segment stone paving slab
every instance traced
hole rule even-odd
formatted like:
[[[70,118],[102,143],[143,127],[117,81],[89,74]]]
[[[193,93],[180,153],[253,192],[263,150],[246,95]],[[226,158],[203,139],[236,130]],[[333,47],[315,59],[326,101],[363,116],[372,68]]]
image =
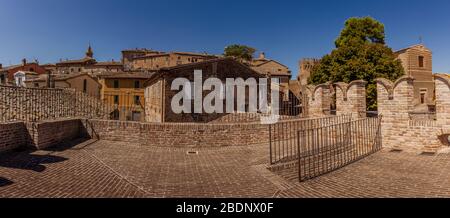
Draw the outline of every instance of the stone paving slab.
[[[298,182],[296,168],[286,169],[275,174],[266,169],[268,158],[268,145],[258,145],[243,147],[236,146],[215,148],[179,148],[153,147],[121,142],[103,141],[88,141],[80,143],[76,142],[76,146],[66,145],[53,150],[29,152],[30,151],[13,152],[0,155],[0,197],[158,197],[261,197],[265,198],[278,197],[450,197],[450,155],[423,156],[409,153],[395,153],[382,151],[356,163],[318,178],[302,183]],[[193,150],[198,154],[186,154]]]

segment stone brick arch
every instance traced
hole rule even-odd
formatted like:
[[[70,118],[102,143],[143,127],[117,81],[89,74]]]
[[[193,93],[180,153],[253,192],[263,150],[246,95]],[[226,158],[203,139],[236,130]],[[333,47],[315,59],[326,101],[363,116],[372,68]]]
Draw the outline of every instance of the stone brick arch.
[[[366,91],[365,87],[367,82],[363,80],[356,80],[349,83],[339,82],[334,84],[336,87],[336,115],[348,114],[352,114],[356,117],[362,117],[365,115],[366,107]]]

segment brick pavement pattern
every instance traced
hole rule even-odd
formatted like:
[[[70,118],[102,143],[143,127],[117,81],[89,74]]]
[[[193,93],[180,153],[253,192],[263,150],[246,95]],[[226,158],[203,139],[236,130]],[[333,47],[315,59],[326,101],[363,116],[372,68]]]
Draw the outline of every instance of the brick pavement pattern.
[[[261,197],[265,198],[280,197],[450,197],[450,154],[430,156],[382,151],[351,165],[310,181],[298,184],[296,168],[286,169],[275,174],[267,170],[268,156],[268,145],[218,147],[212,148],[182,148],[152,147],[138,144],[108,141],[90,141],[74,142],[75,146],[67,145],[44,151],[16,151],[0,155],[0,197],[158,197]],[[187,154],[195,150],[197,154]]]

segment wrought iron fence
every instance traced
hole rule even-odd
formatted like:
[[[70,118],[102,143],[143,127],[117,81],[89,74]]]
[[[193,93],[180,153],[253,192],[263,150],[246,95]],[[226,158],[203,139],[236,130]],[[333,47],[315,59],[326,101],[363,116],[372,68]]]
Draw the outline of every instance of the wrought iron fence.
[[[322,126],[312,128],[302,129],[297,132],[298,170],[299,181],[302,182],[320,176],[350,164],[378,151],[381,149],[381,117],[369,117],[361,119]]]
[[[351,119],[351,115],[340,115],[338,116],[330,116],[321,118],[309,119],[302,119],[282,121],[274,124],[269,124],[270,158],[270,162],[273,166],[273,164],[284,163],[294,161],[298,159],[297,145],[298,141],[297,134],[298,131],[304,129],[308,129],[332,125],[345,122],[349,122]]]

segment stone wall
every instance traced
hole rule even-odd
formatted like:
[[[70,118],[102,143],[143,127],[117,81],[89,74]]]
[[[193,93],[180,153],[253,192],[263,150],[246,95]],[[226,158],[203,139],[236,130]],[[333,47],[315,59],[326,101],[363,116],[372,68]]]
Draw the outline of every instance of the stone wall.
[[[75,139],[81,137],[83,132],[81,123],[80,119],[63,119],[65,120],[47,121],[33,123],[32,127],[33,131],[31,135],[32,140],[30,144],[37,149],[45,149],[61,143]]]
[[[4,152],[23,147],[31,147],[39,150],[48,148],[59,144],[68,141],[85,136],[84,128],[79,119],[64,119],[62,120],[34,122],[14,122],[0,123],[0,152]]]
[[[361,80],[357,80],[352,82],[348,84],[343,82],[335,83],[336,89],[336,115],[351,114],[356,117],[364,117],[366,113],[361,113],[366,111],[366,91],[365,86],[367,82]]]
[[[17,148],[22,147],[27,145],[29,141],[29,137],[28,132],[26,125],[22,122],[9,122],[7,123],[0,123],[0,152],[2,152],[12,150]]]
[[[108,118],[113,109],[98,99],[81,92],[70,89],[54,89],[32,88],[27,88],[4,86],[0,86],[0,122],[17,121],[35,122],[36,121],[70,117],[99,118]]]
[[[150,123],[128,122],[101,120],[85,120],[84,123],[88,133],[91,137],[103,140],[122,141],[143,144],[141,145],[176,147],[202,147],[206,146],[210,147],[229,146],[242,146],[246,145],[268,143],[269,138],[268,125],[263,125],[258,122],[252,123],[239,124],[235,123],[231,124],[208,124],[186,123]]]
[[[306,98],[307,106],[305,107],[306,111],[306,116],[311,117],[319,117],[327,115],[331,114],[330,113],[331,99],[331,95],[330,84],[326,83],[328,84],[321,84],[316,86],[310,85],[306,88],[305,93],[306,91]]]
[[[437,112],[437,121],[429,119],[425,120],[412,120],[410,116],[414,106],[414,77],[405,76],[394,82],[384,79],[377,79],[378,108],[378,112],[382,117],[382,127],[383,147],[413,152],[435,151],[443,145],[438,138],[443,134],[441,122],[446,122],[439,118],[442,111]],[[445,89],[443,85],[440,90],[436,92],[436,96],[443,96]],[[441,102],[437,101],[437,107],[441,108]],[[440,85],[438,80],[436,80],[436,86]]]

